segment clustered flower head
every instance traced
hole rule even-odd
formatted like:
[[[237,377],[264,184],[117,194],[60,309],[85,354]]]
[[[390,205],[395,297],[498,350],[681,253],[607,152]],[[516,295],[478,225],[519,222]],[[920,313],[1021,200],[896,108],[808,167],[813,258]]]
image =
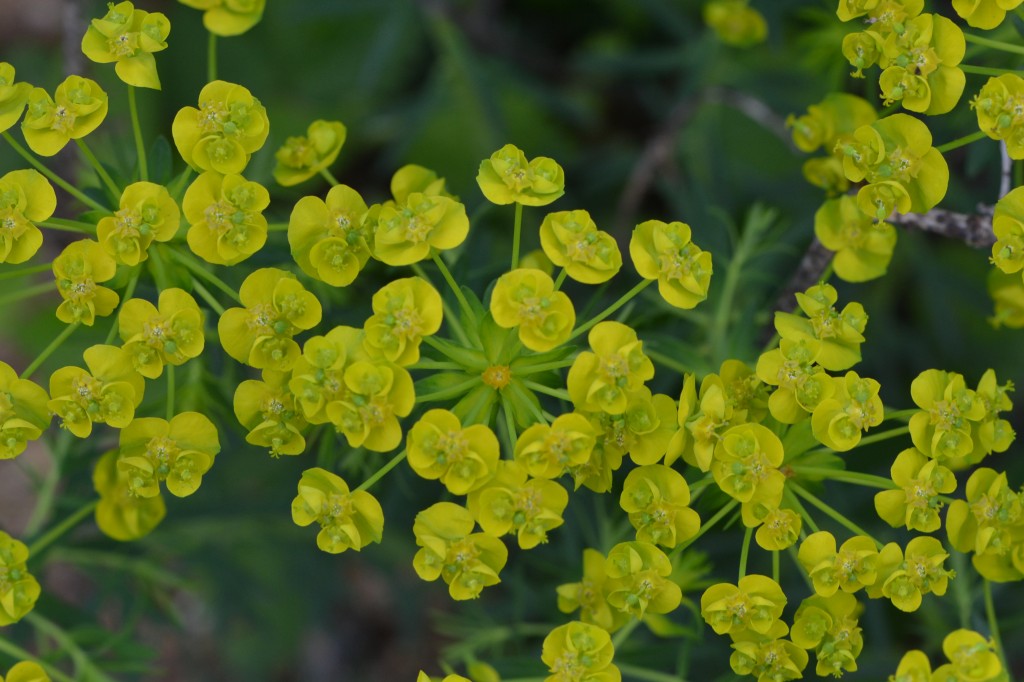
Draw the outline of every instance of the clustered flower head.
[[[86,57],[97,63],[115,63],[115,70],[119,78],[130,86],[160,89],[160,82],[153,53],[166,49],[171,24],[164,14],[137,9],[132,2],[125,1],[116,4],[108,3],[108,11],[103,17],[92,20],[82,40],[81,48]]]

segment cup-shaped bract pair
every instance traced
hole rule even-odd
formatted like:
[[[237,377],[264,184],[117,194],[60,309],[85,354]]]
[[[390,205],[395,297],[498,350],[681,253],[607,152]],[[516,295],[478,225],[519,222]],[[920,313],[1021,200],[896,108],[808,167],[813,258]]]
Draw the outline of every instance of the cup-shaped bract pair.
[[[564,172],[557,162],[547,157],[537,157],[528,161],[523,151],[509,143],[480,163],[477,182],[486,199],[494,204],[503,205],[515,203],[530,206],[541,206],[549,204],[564,194]]]
[[[97,63],[115,63],[115,72],[120,79],[130,86],[149,88],[159,90],[161,86],[153,53],[167,49],[167,40],[170,30],[170,22],[164,14],[135,8],[132,2],[124,1],[116,4],[110,3],[107,12],[103,17],[92,20],[82,40],[81,49],[86,57]]]
[[[262,249],[267,239],[268,223],[262,213],[270,204],[270,193],[260,184],[249,180],[238,174],[223,175],[210,171],[200,175],[186,190],[181,206],[190,227],[186,235],[191,251],[207,262],[219,265],[236,265]]]
[[[34,153],[47,157],[55,155],[72,139],[78,140],[88,135],[102,123],[108,111],[108,97],[95,81],[73,75],[67,77],[56,89],[52,98],[44,89],[36,87],[29,92],[26,113],[21,126],[25,141]]]
[[[298,526],[308,526],[315,522],[321,527],[317,537],[317,546],[325,552],[336,554],[351,549],[358,551],[372,542],[379,543],[382,538],[384,519],[383,510],[375,497],[365,490],[351,491],[347,483],[338,475],[320,468],[312,468],[303,472],[298,487],[298,494],[292,503],[292,519]]]
[[[273,172],[274,179],[282,186],[291,186],[296,185],[325,170],[336,160],[346,139],[347,129],[340,121],[315,120],[309,125],[306,135],[288,137],[282,147],[274,154],[277,162]]]
[[[113,258],[95,240],[78,240],[70,244],[53,260],[52,265],[58,292],[64,300],[57,308],[56,317],[67,324],[79,323],[89,326],[93,325],[97,316],[103,317],[112,314],[120,299],[115,291],[99,284],[110,280],[116,275],[117,265]]]
[[[413,566],[420,578],[427,581],[433,581],[440,577],[448,584],[450,596],[456,600],[477,599],[484,587],[500,583],[499,573],[507,562],[508,550],[499,539],[487,533],[473,533],[475,524],[471,513],[465,508],[450,502],[440,502],[417,514],[413,529],[417,545],[421,548],[414,557]]]
[[[141,404],[144,393],[144,378],[134,368],[130,356],[119,347],[107,345],[96,345],[85,349],[83,356],[87,369],[74,366],[62,367],[51,374],[48,409],[62,419],[62,425],[79,438],[86,438],[91,434],[94,424],[105,424],[117,428],[124,428],[132,422],[136,408]]]
[[[184,107],[177,113],[172,124],[172,136],[179,154],[191,167],[204,171],[214,171],[226,175],[242,173],[253,153],[262,147],[269,133],[269,122],[265,108],[244,86],[218,80],[206,85],[199,94],[198,107]]]

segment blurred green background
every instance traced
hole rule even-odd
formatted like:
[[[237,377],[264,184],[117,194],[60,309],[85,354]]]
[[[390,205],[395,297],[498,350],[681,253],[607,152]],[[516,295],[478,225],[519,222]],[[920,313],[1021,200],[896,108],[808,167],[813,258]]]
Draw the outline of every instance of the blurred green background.
[[[625,246],[635,223],[652,218],[689,222],[696,243],[713,252],[719,273],[755,204],[777,213],[743,278],[723,347],[709,347],[700,314],[681,317],[649,298],[635,309],[644,340],[703,375],[728,356],[755,362],[774,303],[807,246],[822,193],[802,179],[803,155],[792,147],[783,121],[834,90],[854,92],[878,103],[876,79],[853,80],[838,48],[846,31],[825,0],[754,0],[770,24],[768,42],[743,51],[724,45],[703,25],[699,0],[506,1],[492,0],[269,0],[264,21],[242,37],[219,41],[219,77],[246,85],[267,106],[272,134],[245,174],[272,187],[273,151],[317,118],[342,120],[350,134],[333,174],[374,202],[386,199],[390,175],[405,162],[435,168],[467,206],[475,228],[455,272],[481,293],[505,261],[511,233],[512,209],[487,206],[474,181],[479,161],[507,142],[559,161],[566,170],[566,195],[552,209],[585,208]],[[442,583],[422,584],[411,570],[413,515],[438,499],[439,486],[417,481],[403,466],[376,488],[386,511],[385,544],[334,557],[316,550],[313,530],[293,526],[288,511],[302,469],[330,465],[358,480],[387,460],[320,440],[302,457],[273,460],[223,427],[223,451],[197,496],[168,500],[168,518],[142,542],[122,546],[85,527],[47,557],[39,612],[61,625],[117,679],[217,681],[412,681],[420,667],[437,674],[437,654],[463,635],[471,638],[450,660],[476,654],[510,678],[542,675],[538,628],[510,628],[510,623],[557,624],[569,618],[555,611],[555,585],[578,580],[582,549],[623,529],[588,527],[588,520],[614,514],[617,493],[601,497],[584,491],[574,497],[550,544],[528,553],[513,550],[501,587],[487,590],[477,603],[453,605]],[[991,366],[1002,381],[1024,374],[1024,333],[988,326],[987,254],[931,236],[902,232],[890,273],[881,281],[839,288],[841,301],[861,300],[870,316],[860,373],[879,379],[887,406],[910,407],[909,382],[919,371],[934,367],[962,372],[971,385]],[[6,0],[0,3],[0,60],[14,63],[20,78],[51,90],[71,69],[91,75],[111,94],[111,115],[89,144],[126,171],[134,161],[125,90],[110,68],[85,62],[76,50],[88,19],[106,11],[102,2]],[[919,613],[907,618],[887,604],[871,603],[862,619],[867,646],[854,679],[883,680],[909,646],[935,650],[943,635],[963,623],[983,630],[968,567],[943,601],[929,598]],[[205,79],[206,36],[197,12],[173,2],[139,1],[138,6],[171,17],[170,47],[157,57],[163,92],[140,91],[143,124],[150,139],[167,134],[178,108],[194,104]],[[674,615],[685,636],[669,639],[635,635],[621,654],[649,668],[672,670],[682,660],[690,680],[730,680],[727,645],[684,608]],[[0,358],[21,367],[58,332],[54,296],[0,306]],[[1000,161],[997,144],[985,140],[948,155],[954,178],[944,207],[970,212],[997,199]],[[245,376],[237,364],[213,360],[212,373],[187,373],[182,400],[232,425],[231,390]],[[0,528],[19,533],[36,484],[46,486],[47,453],[40,451],[27,463],[0,462],[0,478],[11,491],[0,508]],[[53,520],[62,518],[91,497],[91,465],[113,438],[109,431],[99,441],[72,445],[66,456]],[[720,579],[733,579],[741,531],[733,528],[709,534],[687,555],[696,600],[707,560]],[[369,297],[388,274],[377,267],[346,292],[331,294],[323,329],[366,319]],[[977,126],[967,101],[985,79],[968,75],[967,93],[953,113],[930,122],[937,144],[961,136]],[[849,468],[883,474],[906,441],[855,451]],[[273,188],[272,221],[284,221],[297,198],[327,188],[316,178],[292,189]],[[71,362],[107,332],[104,324],[76,335],[48,367]],[[857,518],[872,517],[867,489],[834,502]],[[286,243],[279,233],[253,263],[278,264],[287,259]],[[1023,616],[1009,612],[1003,635],[1008,645],[1024,641]],[[527,209],[525,246],[535,248],[542,211]],[[71,148],[54,160],[59,171],[73,177],[82,170]],[[679,373],[660,370],[655,388],[678,396]],[[1019,484],[1024,474],[1018,455],[993,458]],[[998,604],[1022,603],[1019,587],[996,587]],[[17,156],[0,146],[0,171],[22,167]],[[32,630],[20,624],[2,633],[29,643]],[[784,564],[787,588],[803,589],[791,565]],[[768,571],[767,556],[755,550],[751,571]],[[722,288],[718,278],[703,309],[713,310]],[[62,241],[48,232],[47,249],[56,254]],[[905,534],[885,528],[878,537],[905,540]],[[709,495],[698,509],[706,519],[714,501]],[[971,50],[965,62],[988,63]],[[143,409],[160,401],[157,387]],[[1004,37],[1020,41],[1014,24]]]

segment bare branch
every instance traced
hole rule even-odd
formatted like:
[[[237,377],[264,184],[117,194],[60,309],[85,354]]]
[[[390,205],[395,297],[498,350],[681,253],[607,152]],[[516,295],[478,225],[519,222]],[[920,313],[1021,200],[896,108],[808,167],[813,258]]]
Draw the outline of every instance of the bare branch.
[[[934,234],[961,241],[974,248],[990,248],[996,240],[992,230],[992,219],[993,207],[989,205],[979,205],[977,214],[967,214],[939,209],[934,209],[924,214],[909,213],[904,215],[895,214],[889,218],[889,222],[898,226]]]

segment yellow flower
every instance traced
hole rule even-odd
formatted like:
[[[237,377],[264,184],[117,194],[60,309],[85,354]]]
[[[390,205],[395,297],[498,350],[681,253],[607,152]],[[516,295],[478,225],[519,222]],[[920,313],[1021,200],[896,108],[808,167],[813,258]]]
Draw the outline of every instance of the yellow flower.
[[[552,673],[543,682],[621,682],[621,671],[613,664],[614,646],[608,632],[594,625],[578,621],[573,621],[554,629],[546,636],[542,646],[542,660]]]
[[[664,614],[675,610],[681,604],[682,594],[680,587],[671,580],[672,566],[670,559],[663,551],[653,544],[641,541],[617,543],[610,551],[606,560],[605,572],[608,577],[608,600],[610,605],[641,620],[647,612],[655,614]]]
[[[123,349],[131,356],[134,368],[147,378],[154,379],[161,375],[165,364],[179,366],[202,353],[205,341],[203,332],[204,322],[203,314],[195,300],[184,290],[173,288],[161,290],[159,297],[159,309],[145,299],[130,299],[123,304],[118,316],[119,335],[124,343]]]
[[[703,13],[705,23],[712,28],[719,39],[725,44],[741,48],[746,48],[764,42],[769,31],[764,17],[759,11],[748,4],[748,0],[709,0],[704,6]]]
[[[790,641],[781,639],[772,634],[760,637],[745,636],[732,644],[734,651],[730,659],[730,665],[733,671],[739,675],[749,675],[757,678],[757,682],[771,682],[801,679],[809,658],[806,652]]]
[[[211,170],[225,175],[241,173],[249,162],[251,154],[262,147],[269,133],[269,122],[264,106],[243,86],[217,80],[204,86],[198,97],[199,108],[185,107],[178,111],[172,124],[172,136],[177,150],[186,163],[199,170]]]
[[[895,675],[888,678],[888,682],[931,682],[933,679],[931,666],[927,656],[924,652],[917,650],[913,650],[907,652],[902,658],[896,671]]]
[[[664,456],[677,429],[675,403],[668,395],[654,394],[646,387],[640,387],[626,395],[626,406],[622,413],[612,414],[605,412],[585,413],[598,432],[598,440],[590,459],[585,468],[594,463],[595,455],[611,456],[616,468],[621,461],[621,456],[628,453],[633,462],[641,466],[655,464]]]
[[[97,63],[116,62],[115,70],[119,78],[130,86],[161,89],[153,53],[166,49],[167,45],[166,39],[170,31],[170,23],[165,14],[136,9],[132,2],[125,1],[117,4],[108,3],[108,12],[101,18],[92,20],[82,40],[81,48],[86,57]]]
[[[838,592],[827,598],[813,595],[802,602],[795,615],[791,638],[796,645],[804,649],[815,649],[817,659],[816,674],[821,677],[832,675],[839,678],[845,672],[857,672],[856,660],[863,648],[863,639],[857,618],[860,607],[855,597],[845,592]]]
[[[97,236],[104,249],[117,263],[133,266],[147,259],[147,250],[153,241],[164,242],[170,241],[177,233],[180,223],[180,209],[165,187],[149,182],[138,182],[126,187],[120,198],[119,209],[114,215],[101,218],[97,225]]]
[[[337,158],[346,139],[347,129],[340,121],[315,120],[309,126],[305,136],[288,137],[283,145],[275,154],[277,162],[273,172],[274,179],[282,186],[292,186],[300,183],[332,165]]]
[[[261,19],[264,11],[266,0],[178,0],[184,5],[204,11],[203,18],[203,24],[209,32],[219,36],[227,37],[239,35],[247,31],[258,23]]]
[[[51,682],[51,679],[44,669],[37,663],[32,661],[23,661],[16,664],[10,669],[6,678],[7,682]]]
[[[1007,12],[1018,8],[1023,0],[952,0],[952,6],[959,16],[967,21],[971,27],[988,30],[996,28],[1004,21]]]
[[[327,416],[333,425],[345,435],[350,447],[363,447],[374,452],[387,452],[398,446],[402,439],[402,430],[398,420],[411,412],[415,402],[415,393],[411,376],[404,368],[383,361],[371,360],[355,360],[346,366],[343,376],[344,393],[326,405]]]
[[[440,502],[417,514],[413,529],[417,545],[421,548],[414,557],[413,566],[420,578],[427,581],[432,581],[440,577],[449,585],[450,596],[456,600],[476,599],[484,587],[500,583],[499,573],[507,562],[508,552],[504,544],[498,539],[486,533],[473,533],[474,522],[469,510],[449,502]]]
[[[829,283],[811,286],[805,293],[796,293],[796,299],[806,318],[792,313],[776,312],[775,317],[775,328],[784,340],[806,343],[812,352],[815,346],[814,340],[820,341],[820,347],[811,359],[829,371],[844,371],[861,360],[860,346],[864,341],[863,333],[867,322],[867,316],[862,305],[855,302],[847,304],[840,313],[835,308],[839,293]]]
[[[169,492],[177,497],[185,497],[194,493],[201,484],[203,475],[209,471],[221,447],[216,428],[208,418],[198,412],[184,412],[174,416],[169,422],[158,418],[137,418],[121,431],[117,464],[118,470],[124,473],[130,493],[147,499],[160,494],[159,482],[164,482]]]
[[[386,202],[377,210],[372,252],[376,258],[389,265],[409,265],[428,258],[433,250],[441,251],[454,248],[462,244],[468,234],[469,222],[464,205],[451,198],[438,194],[433,195],[421,192],[412,192],[401,202]]]
[[[569,467],[583,464],[588,460],[596,442],[596,432],[590,421],[583,415],[576,413],[569,413],[558,416],[550,425],[539,423],[533,425],[520,434],[515,446],[514,455],[516,461],[523,465],[531,477],[551,479],[558,478]]]
[[[28,442],[39,438],[49,425],[51,418],[47,405],[49,398],[45,390],[30,380],[20,378],[10,365],[0,361],[0,460],[15,458],[24,451]]]
[[[915,537],[907,544],[905,552],[895,543],[889,543],[880,552],[878,563],[878,578],[869,591],[871,597],[885,596],[899,609],[906,612],[916,611],[922,603],[922,596],[931,592],[942,597],[946,592],[949,578],[955,576],[954,572],[945,570],[942,563],[949,557],[940,541],[932,537]]]
[[[423,337],[435,334],[440,328],[443,315],[442,299],[436,290],[419,276],[394,280],[377,291],[372,297],[372,307],[374,314],[364,323],[366,347],[369,351],[401,366],[407,366],[418,361],[420,356],[419,348]]]
[[[162,496],[158,494],[153,497],[141,497],[131,492],[129,485],[129,473],[117,467],[117,450],[105,453],[98,461],[93,473],[93,485],[100,498],[95,513],[95,518],[98,528],[106,535],[116,540],[125,542],[139,539],[150,533],[163,519],[166,513],[166,507]]]
[[[1000,582],[1021,580],[1024,576],[1024,493],[1016,492],[1009,486],[1006,475],[989,468],[979,468],[972,473],[965,486],[966,500],[956,500],[950,504],[946,517],[946,529],[951,545],[960,552],[973,552],[972,565],[986,579]]]
[[[580,610],[580,621],[597,626],[608,632],[615,631],[627,623],[631,616],[617,609],[612,609],[607,600],[607,596],[610,585],[606,572],[606,558],[599,551],[592,549],[583,549],[583,574],[580,582],[563,584],[557,587],[558,609],[565,614]]]
[[[489,202],[500,205],[515,203],[530,206],[543,206],[551,203],[564,194],[564,173],[561,167],[552,159],[545,157],[537,157],[527,162],[524,152],[512,144],[508,144],[492,154],[490,158],[481,162],[477,178],[477,182],[482,192]]]
[[[731,427],[723,433],[715,449],[711,467],[711,471],[719,487],[728,495],[748,506],[752,503],[762,504],[769,509],[777,508],[782,498],[785,476],[778,468],[782,463],[784,452],[782,443],[776,435],[765,426],[752,422]]]
[[[809,106],[806,114],[798,117],[793,115],[788,116],[786,122],[787,127],[792,128],[792,138],[798,148],[809,153],[821,148],[831,152],[838,142],[852,138],[852,133],[858,128],[873,122],[878,118],[875,109],[867,100],[851,94],[835,92],[827,94],[820,102]]]
[[[298,493],[291,506],[293,522],[304,528],[316,521],[321,528],[317,536],[317,545],[322,551],[335,554],[351,549],[358,551],[372,542],[377,543],[381,542],[385,518],[381,506],[374,496],[363,490],[350,491],[349,486],[342,478],[321,468],[312,468],[303,472],[298,487]]]
[[[520,548],[530,549],[548,541],[547,532],[563,524],[562,515],[568,503],[568,494],[562,486],[553,481],[541,479],[529,479],[525,468],[516,461],[502,460],[497,463],[496,473],[483,486],[472,491],[467,498],[467,508],[485,532],[497,537],[515,532]]]
[[[262,268],[249,275],[240,287],[240,298],[243,306],[226,310],[218,322],[218,334],[222,344],[229,355],[238,361],[258,369],[289,370],[300,354],[299,345],[291,338],[301,331],[310,329],[320,323],[322,312],[319,300],[304,288],[293,274],[276,268]]]
[[[35,88],[29,93],[27,111],[21,127],[27,144],[36,153],[42,156],[54,156],[72,139],[84,138],[101,124],[108,112],[108,96],[93,80],[72,75],[68,77],[57,87],[53,99],[43,88]]]
[[[222,265],[234,265],[250,257],[262,248],[267,238],[268,224],[262,213],[270,204],[269,192],[261,185],[236,174],[223,176],[214,172],[204,172],[186,190],[181,206],[190,227],[187,233],[189,248],[206,262]]]
[[[811,534],[802,542],[798,552],[798,560],[812,581],[815,592],[822,597],[830,597],[840,589],[851,593],[875,584],[878,574],[879,553],[872,539],[862,536],[856,536],[848,540],[837,550],[835,537],[830,532],[822,531]]]
[[[637,540],[671,548],[695,536],[700,527],[700,519],[697,513],[688,506],[690,502],[690,489],[682,475],[670,467],[658,464],[635,468],[625,479],[619,501],[621,508],[628,513],[630,522],[637,531]]]
[[[760,547],[768,551],[776,551],[787,549],[795,544],[799,537],[802,527],[802,517],[793,509],[778,508],[770,511],[764,516],[755,534],[755,540]]]
[[[539,352],[551,350],[567,341],[575,324],[575,311],[569,298],[564,292],[555,291],[553,279],[539,270],[520,268],[500,276],[491,294],[490,310],[495,322],[501,327],[509,329],[518,327],[518,338],[528,349]]]
[[[924,454],[944,464],[969,454],[974,448],[972,422],[979,422],[986,417],[985,404],[977,398],[975,391],[967,388],[963,376],[957,373],[932,369],[924,371],[915,378],[911,385],[911,395],[915,403],[921,410],[912,416],[909,423],[910,433],[914,446]]]
[[[868,378],[862,379],[856,372],[848,371],[845,376],[832,378],[834,389],[831,396],[820,402],[814,409],[811,420],[812,431],[816,439],[828,448],[837,451],[849,451],[860,443],[863,432],[883,421],[883,405],[878,393],[881,385],[875,380]]]
[[[350,327],[336,327],[324,336],[315,336],[306,341],[302,354],[293,367],[289,387],[309,423],[320,424],[329,422],[326,409],[329,403],[340,399],[345,395],[344,372],[347,365],[359,360],[368,360],[369,356],[364,347],[364,334],[362,330]]]
[[[464,495],[482,486],[493,477],[497,469],[500,452],[497,438],[490,428],[483,424],[475,424],[463,427],[457,416],[448,410],[434,409],[426,412],[409,431],[407,438],[408,460],[411,467],[421,477],[430,480],[439,479],[453,495]]]
[[[52,263],[58,291],[64,300],[56,311],[57,318],[66,323],[79,322],[90,327],[94,323],[96,316],[106,316],[113,312],[119,301],[119,295],[112,290],[98,285],[113,278],[116,273],[117,264],[103,249],[98,242],[90,240],[79,240],[68,245]]]
[[[7,62],[0,62],[0,132],[4,132],[14,126],[24,110],[28,100],[29,93],[32,89],[31,85],[23,82],[15,83],[15,68]]]
[[[932,532],[940,528],[941,522],[939,514],[943,506],[940,495],[947,495],[955,491],[957,484],[955,476],[950,469],[927,457],[914,447],[899,452],[891,468],[891,479],[901,489],[880,491],[875,497],[875,507],[880,518],[894,527],[904,526],[909,530]]]
[[[782,630],[777,636],[785,635],[787,629],[781,621],[782,613],[787,602],[784,592],[774,580],[762,575],[747,575],[740,579],[738,585],[723,583],[713,585],[705,590],[700,601],[701,615],[717,634],[730,634],[733,638],[748,631],[764,636]]]
[[[999,657],[993,649],[992,642],[976,632],[964,629],[958,629],[945,637],[942,646],[943,652],[951,662],[936,669],[932,678],[936,682],[950,680],[976,682],[995,682],[1006,677],[999,674],[1004,672]]]
[[[367,206],[358,192],[344,184],[331,188],[324,201],[314,196],[304,197],[297,202],[291,214],[288,226],[288,238],[293,258],[307,275],[336,287],[347,286],[353,282],[370,257],[370,245],[374,238],[365,221]]]
[[[961,29],[946,17],[933,14],[923,14],[903,23],[901,31],[893,31],[885,40],[879,63],[883,70],[879,82],[885,106],[899,100],[905,109],[930,115],[947,114],[958,102],[965,86],[966,78],[963,71],[958,67],[965,53],[966,43]]]
[[[766,384],[778,387],[769,396],[768,405],[772,417],[785,424],[795,424],[814,412],[823,401],[831,397],[836,388],[835,382],[816,361],[822,350],[822,344],[818,339],[802,337],[798,340],[791,338],[781,338],[779,348],[761,354],[756,365],[757,376]],[[799,324],[805,321],[801,318]]]
[[[599,284],[607,281],[617,274],[622,264],[621,254],[614,238],[606,232],[599,230],[587,211],[576,210],[551,213],[545,216],[540,228],[540,240],[544,252],[554,265],[564,267],[567,275],[574,280],[588,284]]]
[[[825,247],[836,252],[832,263],[838,277],[849,282],[862,282],[880,277],[885,274],[893,254],[897,239],[895,228],[890,223],[875,220],[861,211],[852,196],[844,195],[825,202],[815,215],[814,229],[817,237]]]
[[[83,357],[88,370],[72,366],[60,368],[51,375],[49,409],[62,419],[62,426],[80,438],[86,438],[91,434],[93,423],[105,423],[116,428],[125,428],[133,419],[136,408],[141,404],[144,393],[144,379],[133,367],[131,359],[122,349],[107,345],[94,345],[84,351]]]
[[[243,381],[236,389],[233,401],[234,412],[240,424],[247,430],[246,441],[252,444],[269,448],[272,457],[283,455],[300,455],[305,449],[305,440],[302,432],[308,424],[296,404],[296,398],[288,388],[288,374],[281,371],[263,370],[262,381],[251,380]]]
[[[630,254],[634,265],[641,277],[651,280],[657,279],[660,294],[670,304],[681,309],[691,309],[706,298],[712,272],[712,261],[710,253],[702,250],[691,241],[691,230],[687,224],[679,222],[665,223],[654,219],[637,225],[633,232],[630,243]]]
[[[621,414],[625,411],[630,393],[640,388],[655,375],[652,361],[643,352],[643,345],[634,329],[622,323],[606,321],[595,325],[588,334],[588,343],[593,352],[587,351],[581,352],[571,366],[567,378],[567,387],[573,404],[580,410],[600,411],[612,414]]]
[[[25,544],[0,531],[0,573],[5,577],[0,583],[0,627],[10,625],[20,620],[32,610],[41,592],[40,586],[36,579],[28,572],[26,564],[29,557],[29,551]]]
[[[56,208],[56,195],[52,187],[45,177],[35,170],[15,170],[0,177],[0,263],[18,264],[29,260],[38,250],[43,242],[42,233],[34,223],[49,219]]]

